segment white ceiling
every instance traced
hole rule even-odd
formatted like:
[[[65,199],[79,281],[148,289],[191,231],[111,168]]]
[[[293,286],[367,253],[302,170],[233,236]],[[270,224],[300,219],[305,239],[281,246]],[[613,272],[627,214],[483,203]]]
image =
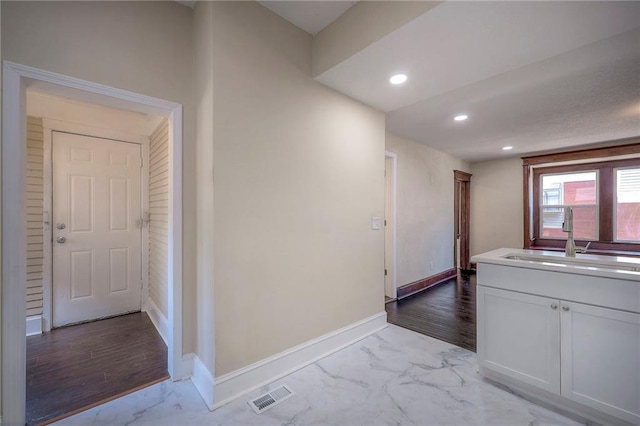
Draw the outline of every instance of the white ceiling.
[[[387,113],[387,128],[391,131],[470,161],[479,161],[505,155],[520,154],[578,146],[640,135],[640,51],[638,44],[640,31],[636,30],[527,66],[516,69],[421,101]],[[469,115],[468,121],[458,123],[451,119],[457,112]],[[501,150],[502,146],[514,146],[513,150],[506,153]]]
[[[640,135],[640,31],[640,2],[447,2],[434,8],[317,77],[318,81],[387,113],[388,130],[470,161],[477,161],[505,155],[500,148],[506,145],[514,145],[513,155]],[[410,79],[403,86],[391,86],[387,79],[398,71],[407,74]],[[451,119],[458,113],[469,114],[469,121],[457,123]]]
[[[319,32],[334,21],[358,1],[257,1],[262,5],[269,9],[308,33],[315,36]]]

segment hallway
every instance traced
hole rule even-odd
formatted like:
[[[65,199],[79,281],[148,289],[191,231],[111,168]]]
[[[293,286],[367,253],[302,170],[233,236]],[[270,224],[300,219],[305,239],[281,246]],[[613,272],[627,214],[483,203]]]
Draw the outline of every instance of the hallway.
[[[476,348],[476,274],[467,277],[459,276],[399,301],[387,303],[385,306],[388,322],[407,329],[442,340],[475,352]]]
[[[139,312],[98,321],[55,329],[48,333],[27,337],[27,383],[26,416],[28,425],[47,423],[81,411],[167,379],[167,347],[146,313]]]

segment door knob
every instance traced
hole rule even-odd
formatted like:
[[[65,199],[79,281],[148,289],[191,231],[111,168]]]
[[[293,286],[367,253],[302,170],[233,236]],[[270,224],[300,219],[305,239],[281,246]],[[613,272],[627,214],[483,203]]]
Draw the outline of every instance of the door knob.
[[[64,237],[57,237],[56,240],[56,242],[62,244],[66,242],[66,238]]]
[[[565,305],[562,307],[563,311],[569,311],[570,307],[569,309],[569,306]]]
[[[551,309],[555,310],[558,307],[557,304],[554,303],[550,305]]]
[[[57,222],[56,227],[58,230],[62,230],[66,228],[66,225],[63,223],[58,223]]]

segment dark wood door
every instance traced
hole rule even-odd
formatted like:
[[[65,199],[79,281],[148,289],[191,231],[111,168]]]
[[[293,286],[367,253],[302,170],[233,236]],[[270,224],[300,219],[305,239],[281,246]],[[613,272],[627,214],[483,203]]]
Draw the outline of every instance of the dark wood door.
[[[454,263],[454,267],[458,268],[463,271],[471,270],[469,251],[470,223],[470,192],[471,174],[454,169]]]

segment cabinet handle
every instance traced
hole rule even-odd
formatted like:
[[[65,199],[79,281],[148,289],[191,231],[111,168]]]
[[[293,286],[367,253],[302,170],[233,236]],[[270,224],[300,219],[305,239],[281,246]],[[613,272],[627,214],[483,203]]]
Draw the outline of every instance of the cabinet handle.
[[[556,309],[558,308],[557,304],[554,303],[550,305],[551,309],[555,310]]]
[[[570,307],[569,309],[569,306],[566,306],[566,305],[562,307],[563,311],[569,311]]]

